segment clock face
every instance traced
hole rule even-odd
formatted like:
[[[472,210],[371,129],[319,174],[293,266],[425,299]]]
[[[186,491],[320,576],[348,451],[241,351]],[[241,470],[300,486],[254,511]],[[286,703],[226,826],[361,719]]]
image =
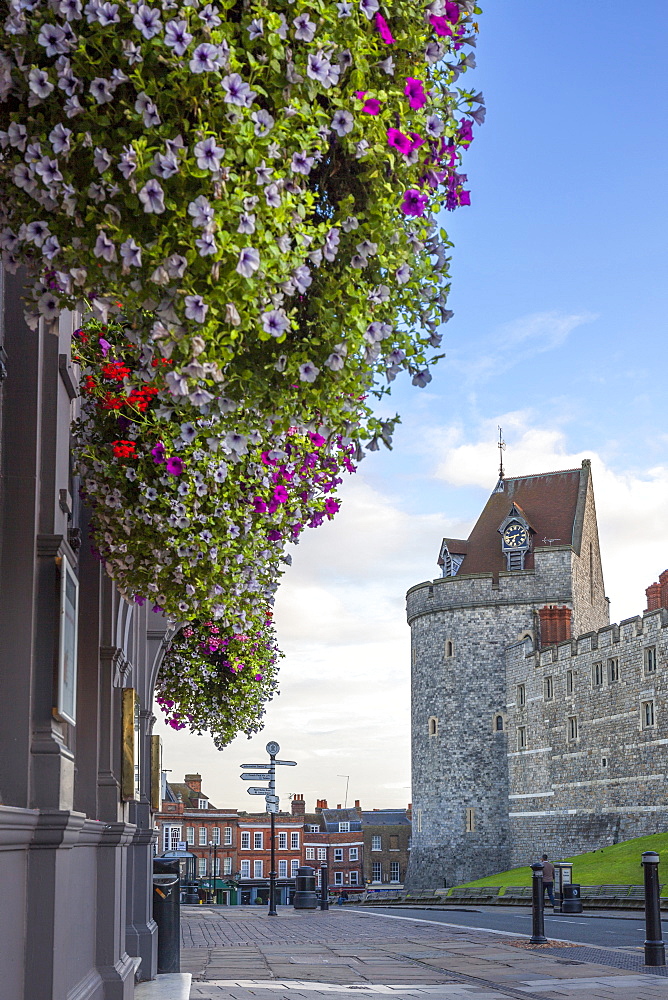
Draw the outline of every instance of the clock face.
[[[520,523],[512,523],[508,525],[503,534],[503,542],[506,547],[523,547],[527,545],[528,541],[528,534],[525,528]]]

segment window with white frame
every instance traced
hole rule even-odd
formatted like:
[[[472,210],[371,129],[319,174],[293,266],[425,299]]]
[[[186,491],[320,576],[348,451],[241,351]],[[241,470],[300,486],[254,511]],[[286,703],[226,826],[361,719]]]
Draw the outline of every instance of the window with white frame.
[[[645,672],[649,674],[651,673],[655,673],[657,668],[657,660],[656,647],[654,646],[645,648],[644,654]]]
[[[349,850],[349,861],[358,861],[359,857],[359,851],[357,847],[350,847]]]
[[[567,737],[570,742],[576,741],[578,738],[578,720],[577,716],[568,717],[567,724]]]
[[[641,712],[642,728],[645,729],[653,728],[655,725],[655,711],[654,700],[652,699],[641,702]]]
[[[517,727],[517,749],[522,750],[526,748],[527,744],[527,734],[526,727]]]
[[[280,878],[287,878],[287,874],[288,870],[287,860],[283,859],[278,861],[278,874]]]
[[[298,868],[300,867],[300,859],[296,859],[292,858],[291,861],[291,877],[296,877]]]
[[[350,825],[349,821],[341,821],[338,825],[339,832],[350,832]]]
[[[338,871],[334,873],[334,885],[339,886],[343,885],[343,872]]]
[[[315,860],[315,848],[313,847],[307,847],[306,850],[305,854],[306,856],[306,860]]]
[[[327,859],[327,848],[323,847],[319,847],[317,850],[317,856],[318,860],[323,861]]]
[[[240,861],[240,866],[241,878],[250,878],[250,860],[245,859]]]
[[[207,872],[207,858],[198,858],[198,875],[201,877],[206,876]]]
[[[194,827],[188,826],[186,829],[186,843],[191,846],[194,845],[195,836]]]
[[[263,833],[260,831],[255,831],[253,837],[253,844],[255,850],[263,850]]]
[[[291,850],[299,850],[300,846],[300,838],[298,832],[291,832],[291,838],[290,836],[291,846]]]
[[[177,850],[179,842],[181,842],[181,826],[167,825],[163,827],[163,847],[164,851]]]
[[[278,837],[278,850],[287,850],[287,832],[279,832]]]
[[[378,851],[382,850],[382,841],[380,835],[373,835],[371,839],[372,839],[371,848],[374,851]]]
[[[214,869],[213,873],[216,877],[220,876],[220,872],[221,860],[218,856],[212,863]]]
[[[399,862],[394,861],[390,863],[390,882],[400,882],[400,869]]]
[[[223,840],[225,846],[231,846],[233,841],[232,840],[232,827],[228,826],[224,828],[224,842]]]
[[[317,825],[311,824],[307,826],[307,831],[311,833],[316,833],[320,832],[320,827]]]
[[[209,808],[208,807],[208,800],[206,799],[200,799],[202,798],[198,799],[198,807],[200,810]]]
[[[221,832],[219,827],[212,827],[212,841],[215,846],[220,846],[221,841],[220,834]]]
[[[246,850],[250,849],[250,832],[241,832],[241,849]]]
[[[343,853],[343,848],[334,848],[333,856],[334,862],[341,862],[344,860]]]
[[[382,867],[381,862],[372,862],[372,881],[376,883],[381,882],[382,878]]]
[[[232,875],[232,858],[226,856],[223,863],[223,875]]]
[[[358,882],[359,875],[357,871],[351,871],[350,874],[350,884],[353,885],[359,885],[359,880]]]
[[[253,866],[253,870],[254,878],[263,878],[263,860],[254,860]]]
[[[207,846],[207,831],[206,827],[198,827],[198,846]]]

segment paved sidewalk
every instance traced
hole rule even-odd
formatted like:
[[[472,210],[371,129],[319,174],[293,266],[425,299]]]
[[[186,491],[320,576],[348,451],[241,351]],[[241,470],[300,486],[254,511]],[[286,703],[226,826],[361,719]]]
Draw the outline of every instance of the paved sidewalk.
[[[337,909],[324,912],[279,908],[279,917],[269,918],[264,907],[183,907],[181,971],[193,973],[190,1000],[336,1000],[352,993],[367,997],[420,998],[430,1000],[668,1000],[668,977],[651,973],[642,964],[641,949],[610,949],[561,946],[533,949],[517,947],[501,934],[421,921],[391,919],[368,911]]]

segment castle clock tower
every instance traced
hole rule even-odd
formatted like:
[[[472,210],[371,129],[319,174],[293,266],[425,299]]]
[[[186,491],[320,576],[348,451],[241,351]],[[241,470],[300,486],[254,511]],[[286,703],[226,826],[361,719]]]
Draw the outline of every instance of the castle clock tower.
[[[500,480],[467,540],[444,538],[439,555],[442,577],[410,588],[407,597],[407,616],[411,631],[412,685],[412,770],[413,834],[410,866],[406,882],[410,889],[451,885],[505,869],[510,860],[508,781],[508,747],[505,728],[506,706],[517,695],[507,690],[505,651],[509,645],[524,637],[535,649],[609,624],[608,604],[604,591],[590,464],[586,459],[578,469]]]

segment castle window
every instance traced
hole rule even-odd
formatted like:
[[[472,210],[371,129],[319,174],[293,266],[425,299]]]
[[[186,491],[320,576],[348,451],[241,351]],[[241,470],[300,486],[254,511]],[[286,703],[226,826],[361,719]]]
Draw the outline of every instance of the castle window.
[[[436,736],[438,732],[438,721],[437,717],[431,716],[428,721],[428,733],[430,737]]]
[[[608,766],[608,759],[607,757],[603,757],[602,759],[601,757],[601,767],[603,768],[607,768]]]
[[[500,732],[504,731],[504,720],[502,715],[497,715],[495,718],[495,731]]]
[[[617,683],[619,680],[619,661],[617,657],[608,659],[608,683]]]
[[[454,646],[452,640],[448,639],[445,643],[445,658],[451,658],[454,653]]]
[[[416,832],[421,833],[422,831],[422,809],[418,809],[416,812]]]
[[[526,706],[526,688],[524,684],[518,684],[517,687],[517,706],[520,708]]]
[[[578,740],[578,721],[577,716],[570,716],[567,721],[567,732],[568,740],[572,742]]]
[[[517,749],[520,750],[526,749],[527,743],[527,738],[526,727],[518,727],[517,732]]]
[[[554,691],[553,680],[552,676],[548,676],[544,678],[544,699],[547,701],[552,700],[554,696]]]
[[[641,715],[642,729],[647,729],[655,727],[655,719],[654,700],[648,700],[641,703]]]
[[[572,670],[568,670],[566,673],[566,691],[567,695],[572,695],[574,690],[574,675]]]
[[[593,664],[592,669],[592,687],[599,687],[603,686],[604,679],[603,662],[598,662]]]
[[[645,662],[645,673],[656,673],[657,665],[656,646],[645,648],[645,654],[644,658]]]
[[[475,831],[475,808],[466,808],[465,819],[465,829],[467,833]]]

